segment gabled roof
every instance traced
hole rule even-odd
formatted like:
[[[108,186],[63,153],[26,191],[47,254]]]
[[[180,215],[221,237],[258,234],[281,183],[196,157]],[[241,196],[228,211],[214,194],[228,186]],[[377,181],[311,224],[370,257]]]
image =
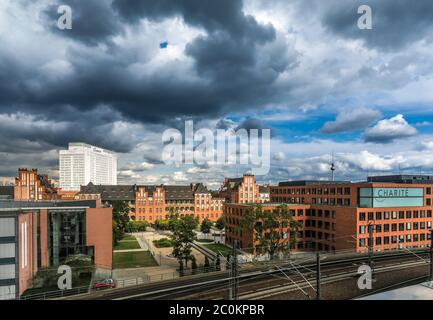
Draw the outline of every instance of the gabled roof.
[[[14,199],[14,186],[0,186],[0,200]]]
[[[227,187],[230,189],[234,190],[238,189],[238,188],[243,181],[243,177],[239,178],[228,178],[226,181]]]
[[[81,186],[80,194],[100,194],[102,201],[118,200],[121,201],[135,201],[135,189],[133,185],[95,185],[92,183],[90,183],[86,186]]]
[[[174,185],[166,185],[168,186],[164,186],[165,192],[165,199],[168,200],[194,200],[194,192],[191,185],[178,185],[180,186]]]
[[[212,193],[207,189],[208,188],[201,183],[199,183],[192,187],[194,188],[194,193],[204,194],[208,194]]]
[[[270,193],[270,187],[268,186],[259,186],[259,193]]]

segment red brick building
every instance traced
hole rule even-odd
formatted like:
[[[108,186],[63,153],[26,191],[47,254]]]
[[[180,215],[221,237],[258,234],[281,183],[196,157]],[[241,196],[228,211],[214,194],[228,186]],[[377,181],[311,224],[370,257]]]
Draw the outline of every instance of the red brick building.
[[[418,248],[428,246],[430,242],[430,231],[433,221],[432,212],[433,190],[433,179],[428,176],[389,176],[387,177],[371,177],[368,181],[356,183],[344,182],[314,181],[299,181],[283,182],[271,188],[270,201],[277,204],[286,203],[293,212],[294,218],[302,222],[302,228],[298,236],[298,250],[336,251],[341,250],[354,250],[358,252],[368,251],[369,228],[371,230],[373,242],[372,247],[376,252],[404,247]],[[225,209],[227,229],[227,240],[234,239],[241,241],[243,245],[251,241],[247,231],[242,237],[234,232],[238,217],[249,207],[232,204],[227,204]]]
[[[269,202],[269,188],[267,187],[259,186],[255,181],[254,175],[246,174],[240,178],[226,178],[219,192],[220,196],[225,199],[226,203],[260,203]]]
[[[167,215],[174,213],[194,215],[200,220],[207,219],[211,221],[215,221],[222,216],[223,210],[224,199],[215,197],[212,194],[202,183],[186,185],[164,185],[142,186],[135,185],[101,186],[97,186],[90,184],[82,187],[80,192],[76,197],[80,199],[100,199],[104,202],[117,200],[128,201],[132,209],[130,215],[131,219],[139,221],[147,221],[151,223],[165,219]]]
[[[26,200],[35,201],[50,200],[54,200],[58,199],[57,191],[50,180],[47,175],[39,175],[37,169],[33,169],[19,168],[18,172],[18,176],[15,180],[14,197],[15,200]]]
[[[2,274],[2,281],[0,281],[0,300],[17,298],[27,289],[33,287],[33,280],[37,272],[64,264],[65,260],[73,256],[89,255],[98,269],[111,270],[112,266],[112,208],[102,207],[99,201],[40,201],[36,202],[7,200],[9,201],[0,201],[0,274]]]

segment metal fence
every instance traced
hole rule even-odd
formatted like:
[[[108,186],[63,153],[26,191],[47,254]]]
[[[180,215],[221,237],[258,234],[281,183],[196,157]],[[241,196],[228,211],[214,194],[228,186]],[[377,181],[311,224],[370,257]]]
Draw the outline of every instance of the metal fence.
[[[88,293],[90,292],[89,286],[83,286],[85,287],[80,287],[74,288],[67,290],[61,290],[45,292],[33,294],[22,296],[21,295],[20,300],[43,300],[59,298],[69,296]]]

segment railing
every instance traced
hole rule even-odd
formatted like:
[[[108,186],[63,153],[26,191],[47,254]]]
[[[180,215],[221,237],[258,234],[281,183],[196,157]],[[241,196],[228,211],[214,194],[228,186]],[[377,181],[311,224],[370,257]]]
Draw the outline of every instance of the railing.
[[[89,286],[84,286],[86,287],[80,287],[74,288],[67,290],[61,290],[45,292],[33,294],[22,296],[21,295],[20,300],[44,300],[58,298],[75,295],[87,293],[91,292],[90,291]]]
[[[217,256],[218,255],[214,252],[206,248],[200,244],[196,242],[193,242],[192,245],[193,249],[194,248],[205,256],[206,256],[212,260],[215,260]]]

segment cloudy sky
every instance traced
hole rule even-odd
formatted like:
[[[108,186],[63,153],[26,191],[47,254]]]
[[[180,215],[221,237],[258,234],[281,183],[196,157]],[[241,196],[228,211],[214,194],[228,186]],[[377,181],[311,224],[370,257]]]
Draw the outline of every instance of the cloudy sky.
[[[185,120],[194,120],[194,128],[259,128],[271,128],[271,169],[268,175],[257,177],[260,182],[307,178],[328,179],[331,153],[335,153],[338,179],[362,180],[368,174],[433,172],[433,2],[429,0],[406,1],[398,0],[357,1],[319,0],[85,0],[0,0],[0,177],[14,177],[19,166],[36,167],[54,177],[58,177],[58,151],[67,147],[68,142],[85,142],[119,152],[119,181],[145,184],[203,182],[216,189],[225,176],[238,176],[247,169],[241,166],[204,165],[171,167],[161,163],[162,133],[169,128],[183,128]],[[362,4],[370,5],[373,12],[373,30],[359,30],[357,8]],[[63,4],[72,7],[72,30],[61,30],[57,27],[58,7]]]

